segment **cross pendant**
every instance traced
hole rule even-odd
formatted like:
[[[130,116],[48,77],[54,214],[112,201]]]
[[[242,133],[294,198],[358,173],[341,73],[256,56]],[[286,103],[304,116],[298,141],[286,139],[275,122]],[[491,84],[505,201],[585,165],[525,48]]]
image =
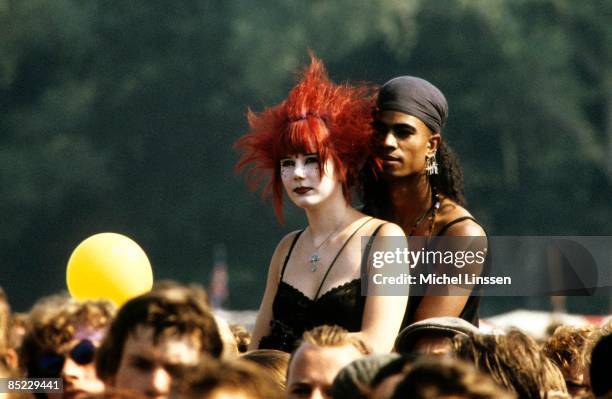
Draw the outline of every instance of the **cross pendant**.
[[[317,263],[320,259],[319,253],[317,252],[316,252],[310,257],[311,267],[311,272],[315,272],[317,269]]]

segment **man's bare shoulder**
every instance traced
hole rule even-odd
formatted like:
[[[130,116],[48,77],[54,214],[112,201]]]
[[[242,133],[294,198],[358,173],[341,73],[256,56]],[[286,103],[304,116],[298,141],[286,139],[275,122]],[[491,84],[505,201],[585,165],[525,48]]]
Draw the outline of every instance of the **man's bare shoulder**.
[[[446,228],[452,222],[461,218],[473,218],[472,214],[467,209],[448,198],[442,198],[441,205],[437,213],[434,229],[435,234],[437,234],[445,228],[444,235],[453,236],[485,236],[486,234],[482,227],[472,219],[466,219],[458,223],[455,223]]]

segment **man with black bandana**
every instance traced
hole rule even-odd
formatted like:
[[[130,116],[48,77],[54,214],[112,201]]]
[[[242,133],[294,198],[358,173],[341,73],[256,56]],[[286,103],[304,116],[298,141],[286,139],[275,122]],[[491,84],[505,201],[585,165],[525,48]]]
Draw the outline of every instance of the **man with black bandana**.
[[[374,162],[381,166],[381,174],[366,172],[362,175],[362,193],[365,212],[400,225],[407,236],[451,236],[480,237],[480,243],[486,244],[485,231],[464,207],[463,185],[461,169],[454,154],[442,140],[441,132],[448,116],[448,105],[442,92],[428,81],[413,76],[402,76],[389,80],[379,90],[373,128]],[[431,317],[456,316],[478,325],[478,311],[479,297],[475,295],[442,295],[432,292],[429,287],[423,296],[414,296],[410,298],[404,319],[403,326]],[[476,273],[483,273],[481,267]]]

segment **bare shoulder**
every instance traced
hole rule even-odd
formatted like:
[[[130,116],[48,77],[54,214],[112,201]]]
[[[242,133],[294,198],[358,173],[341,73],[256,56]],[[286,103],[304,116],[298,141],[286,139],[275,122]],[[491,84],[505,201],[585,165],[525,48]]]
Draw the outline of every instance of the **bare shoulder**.
[[[394,223],[386,221],[380,219],[376,219],[376,226],[380,226],[378,235],[383,236],[405,236],[405,234],[401,227]]]
[[[284,252],[286,253],[297,235],[303,231],[301,230],[296,230],[289,233],[282,238],[278,244],[275,251],[276,252],[281,251],[279,252]]]
[[[277,245],[272,257],[270,264],[270,268],[269,273],[272,275],[280,275],[280,268],[285,256],[286,256],[295,238],[302,230],[297,230],[290,233],[283,237]]]
[[[462,236],[471,237],[486,236],[486,233],[483,228],[472,220],[465,220],[454,224],[449,227],[443,235],[450,236]]]
[[[472,214],[467,209],[453,201],[447,198],[443,198],[436,220],[434,231],[439,232],[451,223],[453,223],[444,232],[444,236],[486,236],[486,233],[482,227],[472,219],[466,219],[456,223],[452,222],[460,218],[473,218]]]

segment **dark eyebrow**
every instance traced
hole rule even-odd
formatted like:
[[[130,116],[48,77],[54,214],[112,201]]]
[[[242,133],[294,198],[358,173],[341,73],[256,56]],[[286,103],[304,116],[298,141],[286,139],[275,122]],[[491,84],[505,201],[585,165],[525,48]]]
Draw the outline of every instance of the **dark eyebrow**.
[[[410,124],[406,123],[398,123],[391,125],[379,120],[377,120],[373,122],[373,127],[379,126],[383,126],[387,129],[405,129],[414,132],[416,131],[416,127]]]
[[[392,125],[393,129],[401,128],[402,129],[406,129],[415,132],[416,130],[417,129],[413,126],[409,124],[403,123],[399,123]]]
[[[153,360],[144,355],[137,353],[132,353],[127,355],[132,359],[135,360],[143,361],[141,360],[147,361],[151,361]]]
[[[295,382],[289,386],[289,389],[302,388],[312,388],[310,383],[305,382],[297,381],[299,382]]]

